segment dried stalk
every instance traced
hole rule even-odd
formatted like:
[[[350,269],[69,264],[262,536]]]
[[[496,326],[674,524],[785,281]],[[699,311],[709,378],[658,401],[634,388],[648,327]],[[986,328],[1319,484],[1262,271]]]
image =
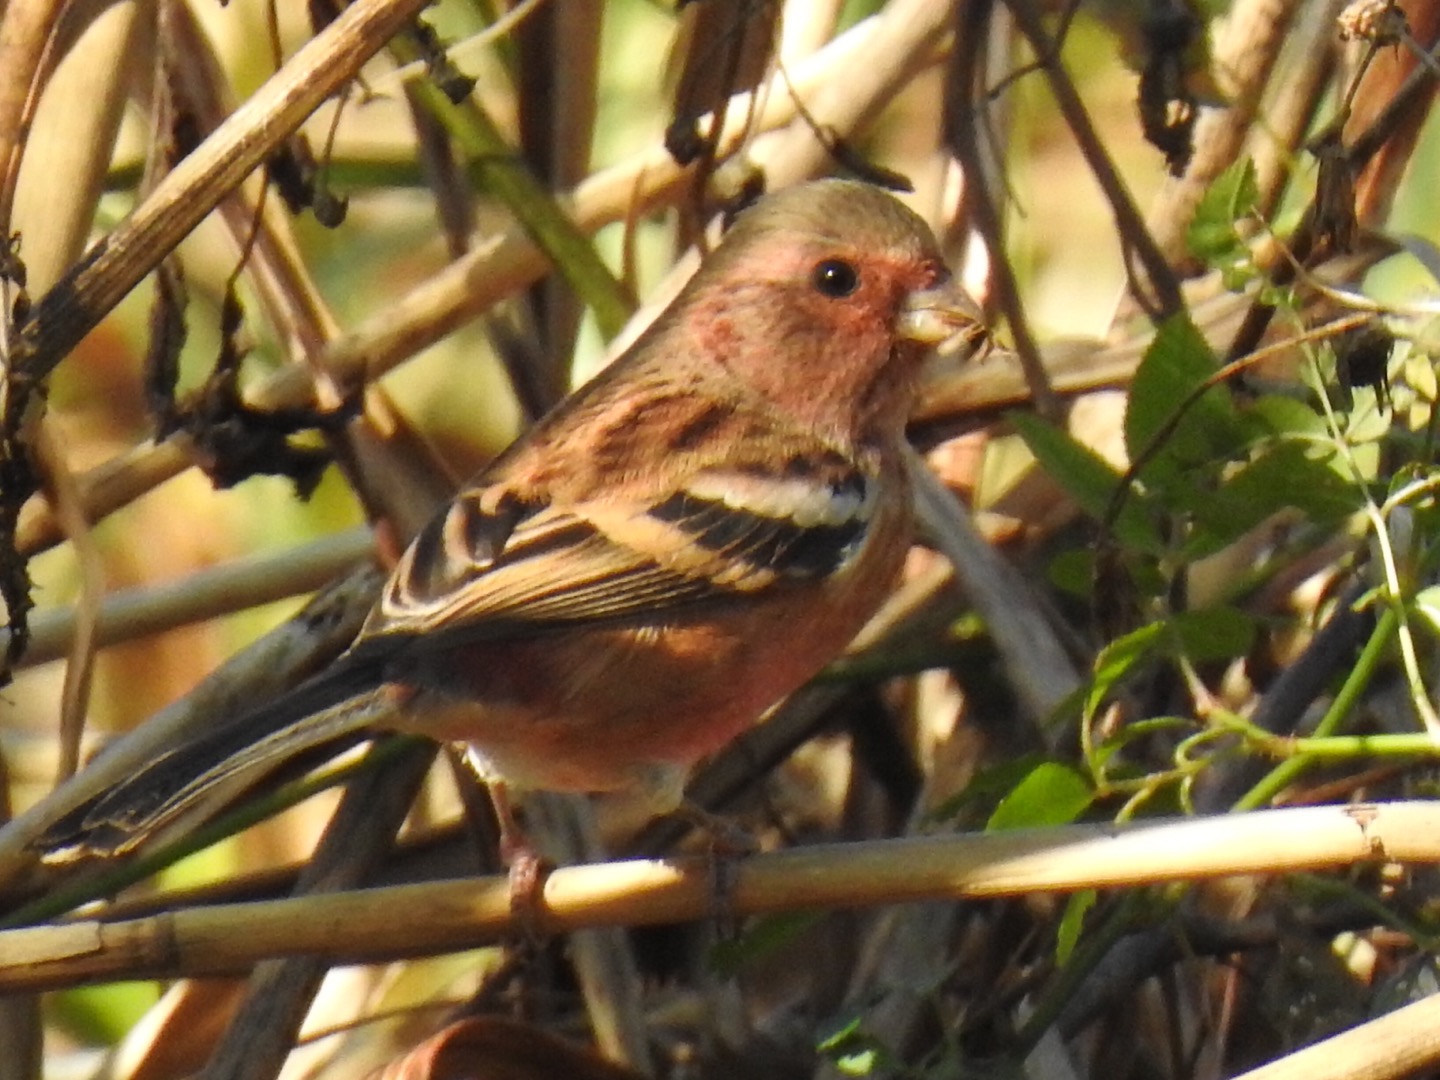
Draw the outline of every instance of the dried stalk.
[[[1227,107],[1204,111],[1196,125],[1194,155],[1182,178],[1169,184],[1149,218],[1158,248],[1169,263],[1178,264],[1187,257],[1186,234],[1199,202],[1214,179],[1236,160],[1258,112],[1265,86],[1274,70],[1300,0],[1243,0],[1232,7],[1215,49],[1215,67]]]
[[[474,250],[340,338],[314,360],[338,382],[351,386],[377,378],[501,301],[539,280],[549,268],[543,256],[521,228],[513,227],[502,234],[478,239]],[[681,195],[687,174],[659,143],[634,159],[591,176],[577,188],[569,201],[577,227],[588,234],[638,211],[648,211],[669,204]],[[121,460],[102,466],[80,482],[90,520],[96,522],[189,466],[188,457],[172,441],[137,447]],[[790,75],[796,93],[802,97],[856,63],[873,40],[893,19],[888,10],[853,27]],[[256,407],[267,409],[302,406],[314,399],[312,376],[297,367],[285,367],[254,388],[249,398]],[[62,538],[50,508],[39,501],[28,506],[19,533],[19,548],[25,555],[44,550]],[[764,89],[755,124],[761,131],[780,127],[796,118],[795,100],[779,86]],[[731,154],[748,134],[745,125],[737,121],[721,132],[720,153]],[[739,95],[726,114],[741,118],[749,114],[751,95]]]
[[[357,527],[284,552],[238,559],[171,581],[107,594],[97,610],[95,646],[104,647],[314,591],[372,556],[374,544],[369,528]],[[21,663],[20,668],[53,661],[68,652],[76,629],[76,611],[67,608],[45,610],[34,619],[31,645]]]
[[[816,846],[751,857],[737,864],[728,908],[737,915],[934,900],[972,899],[1297,871],[1381,862],[1428,864],[1440,862],[1440,807],[1426,800],[1352,806],[1327,806],[1129,825],[1079,825],[980,835],[916,838]],[[0,992],[49,989],[104,980],[234,973],[267,956],[316,955],[339,964],[468,949],[517,930],[506,878],[432,883],[187,910],[117,923],[90,920],[0,932]],[[544,931],[558,933],[583,927],[652,925],[706,918],[713,908],[713,874],[707,857],[566,867],[548,875],[537,919]]]
[[[196,151],[184,159],[126,219],[96,245],[66,278],[42,297],[19,330],[31,347],[24,373],[33,380],[43,379],[76,343],[209,213],[327,98],[353,77],[362,65],[423,6],[423,0],[357,0],[333,22],[301,48],[284,67],[243,104]]]

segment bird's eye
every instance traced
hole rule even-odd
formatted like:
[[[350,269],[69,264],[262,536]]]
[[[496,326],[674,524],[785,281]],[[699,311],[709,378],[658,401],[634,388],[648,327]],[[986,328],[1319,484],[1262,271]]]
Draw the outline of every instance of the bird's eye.
[[[852,262],[836,258],[821,260],[815,267],[812,273],[812,281],[816,289],[822,294],[831,298],[844,298],[853,293],[859,284],[859,272]]]

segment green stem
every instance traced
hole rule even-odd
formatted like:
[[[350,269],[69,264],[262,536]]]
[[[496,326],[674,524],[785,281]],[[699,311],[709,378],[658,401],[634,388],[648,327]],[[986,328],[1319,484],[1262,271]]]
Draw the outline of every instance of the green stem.
[[[1304,756],[1313,760],[1337,760],[1352,759],[1358,756],[1385,757],[1433,757],[1440,753],[1440,748],[1429,734],[1417,732],[1404,734],[1316,737],[1306,737],[1289,740],[1272,740],[1272,744],[1283,743],[1289,755]]]
[[[1376,672],[1378,666],[1399,626],[1399,615],[1392,605],[1384,609],[1358,660],[1311,737],[1315,739],[1329,738],[1354,708]],[[1308,768],[1317,758],[1312,754],[1299,754],[1279,764],[1234,805],[1236,811],[1252,810],[1264,805]]]

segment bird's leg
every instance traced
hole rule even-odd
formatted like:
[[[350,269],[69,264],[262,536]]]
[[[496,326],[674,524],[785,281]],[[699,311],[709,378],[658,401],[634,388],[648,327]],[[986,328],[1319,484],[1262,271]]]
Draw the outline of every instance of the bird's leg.
[[[517,821],[504,782],[490,780],[488,788],[500,828],[499,848],[501,859],[508,868],[511,911],[524,925],[529,936],[538,936],[538,915],[541,905],[545,877],[553,867],[542,855]]]
[[[498,847],[501,860],[508,870],[509,898],[511,911],[530,939],[539,939],[539,915],[545,876],[552,867],[532,842],[517,819],[504,783],[488,775],[481,759],[472,748],[467,746],[460,755],[467,771],[487,790],[499,829]]]

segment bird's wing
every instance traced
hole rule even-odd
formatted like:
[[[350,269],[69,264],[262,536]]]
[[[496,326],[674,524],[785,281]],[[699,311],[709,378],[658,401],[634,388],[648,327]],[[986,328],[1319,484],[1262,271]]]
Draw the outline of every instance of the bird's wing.
[[[624,499],[612,496],[562,505],[523,501],[502,484],[471,489],[422,532],[392,577],[364,635],[367,639],[440,635],[446,640],[477,640],[557,626],[661,617],[670,609],[752,595],[782,583],[821,579],[845,562],[861,544],[873,510],[875,483],[861,468],[829,448],[816,448],[812,454],[788,453],[784,472],[732,461],[692,471],[683,483],[658,496]]]

